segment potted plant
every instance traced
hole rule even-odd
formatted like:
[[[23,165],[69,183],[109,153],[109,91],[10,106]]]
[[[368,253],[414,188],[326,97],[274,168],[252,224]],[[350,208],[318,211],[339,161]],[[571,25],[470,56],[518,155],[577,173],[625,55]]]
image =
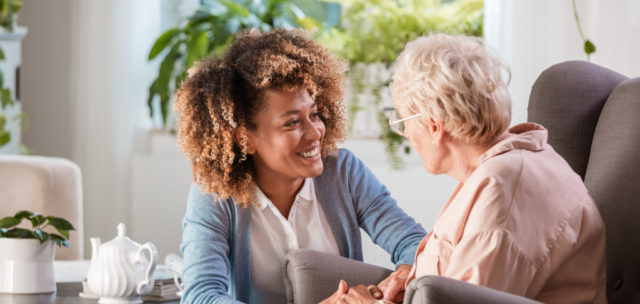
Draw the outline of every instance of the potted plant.
[[[41,293],[52,292],[56,290],[53,267],[53,261],[55,253],[55,245],[69,247],[69,230],[75,230],[72,224],[63,218],[41,215],[31,211],[20,211],[13,215],[0,219],[0,269],[0,293]],[[31,223],[31,229],[18,227],[24,220]],[[51,232],[54,229],[57,233]]]
[[[403,149],[407,154],[410,150],[403,138],[390,130],[385,109],[391,106],[388,88],[390,80],[392,65],[406,43],[420,36],[433,32],[482,36],[483,12],[483,0],[416,1],[355,0],[328,0],[343,5],[342,26],[318,33],[318,40],[336,54],[349,61],[351,65],[347,75],[349,82],[349,92],[348,111],[351,130],[358,114],[366,110],[379,125],[379,132],[369,132],[363,136],[378,136],[385,143],[385,151],[393,168],[401,168],[403,161],[396,151]]]

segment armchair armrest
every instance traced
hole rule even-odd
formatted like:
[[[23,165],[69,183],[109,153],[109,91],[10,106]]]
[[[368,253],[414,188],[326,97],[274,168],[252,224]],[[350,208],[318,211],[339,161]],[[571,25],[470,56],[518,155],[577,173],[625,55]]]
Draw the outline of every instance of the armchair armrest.
[[[364,285],[377,284],[391,274],[392,270],[368,264],[358,261],[325,253],[307,249],[293,250],[287,254],[284,266],[283,277],[286,289],[288,303],[304,304],[309,303],[317,303],[326,298],[336,291],[340,280],[343,279],[347,282],[349,286],[362,284]]]
[[[492,303],[499,304],[503,303],[507,304],[530,304],[541,303],[530,299],[484,287],[457,280],[439,276],[425,276],[413,280],[406,288],[404,303],[407,304],[443,303],[454,304],[471,304]]]

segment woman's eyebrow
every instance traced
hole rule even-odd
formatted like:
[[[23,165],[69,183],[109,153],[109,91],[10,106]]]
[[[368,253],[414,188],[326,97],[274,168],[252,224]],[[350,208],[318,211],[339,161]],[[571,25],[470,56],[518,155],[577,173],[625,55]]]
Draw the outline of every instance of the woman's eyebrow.
[[[290,110],[289,110],[280,115],[280,117],[289,116],[287,115],[297,114],[301,112],[299,109],[292,109]],[[310,108],[315,109],[313,108],[317,108],[317,104],[315,102],[311,104]]]

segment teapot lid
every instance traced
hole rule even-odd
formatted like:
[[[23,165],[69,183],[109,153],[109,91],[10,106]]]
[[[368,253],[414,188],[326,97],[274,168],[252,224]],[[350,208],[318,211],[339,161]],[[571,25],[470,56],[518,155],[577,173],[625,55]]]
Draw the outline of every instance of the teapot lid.
[[[131,250],[137,250],[140,245],[130,239],[125,235],[126,231],[126,227],[124,223],[119,223],[117,226],[117,236],[111,240],[103,244],[101,247],[106,248],[127,248]]]

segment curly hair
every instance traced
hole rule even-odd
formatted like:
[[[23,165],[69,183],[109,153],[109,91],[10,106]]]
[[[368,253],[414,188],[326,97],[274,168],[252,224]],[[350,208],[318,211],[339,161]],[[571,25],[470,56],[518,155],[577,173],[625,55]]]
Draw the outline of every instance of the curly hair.
[[[174,105],[174,110],[178,118],[178,144],[192,164],[193,181],[200,186],[201,191],[214,194],[216,198],[224,199],[233,198],[237,204],[246,206],[255,201],[254,163],[251,155],[246,154],[247,132],[257,129],[253,116],[264,107],[263,96],[267,89],[290,91],[305,89],[317,105],[320,116],[326,127],[325,137],[322,142],[321,155],[325,158],[346,136],[346,120],[342,101],[345,64],[333,56],[327,49],[311,40],[305,31],[278,29],[266,32],[252,30],[241,33],[234,42],[219,58],[200,61],[192,68],[178,91]]]
[[[391,89],[395,105],[406,109],[411,113],[423,113],[445,122],[445,129],[453,137],[462,139],[468,143],[488,143],[507,129],[511,119],[511,99],[508,92],[508,84],[510,76],[509,68],[485,46],[479,38],[461,36],[454,36],[438,33],[424,37],[420,37],[408,43],[397,59]]]

